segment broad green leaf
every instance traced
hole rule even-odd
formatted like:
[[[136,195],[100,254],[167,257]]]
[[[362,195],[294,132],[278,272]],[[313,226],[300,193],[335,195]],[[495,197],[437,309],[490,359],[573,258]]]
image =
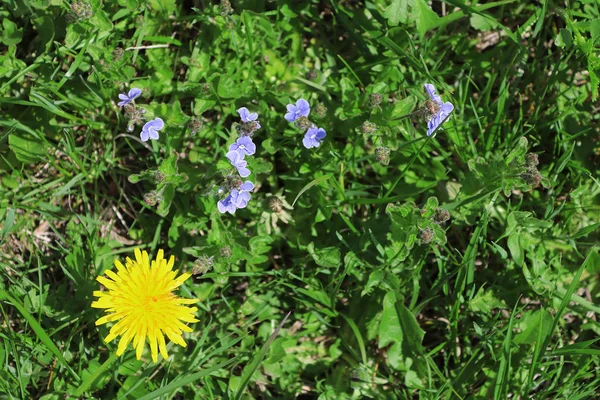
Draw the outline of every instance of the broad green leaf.
[[[409,0],[392,0],[391,4],[386,8],[383,15],[387,19],[389,24],[393,26],[396,26],[402,23],[404,24],[408,22],[409,13],[408,12],[408,6]]]
[[[538,337],[546,337],[550,331],[553,319],[551,314],[542,308],[541,310],[527,312],[519,321],[516,326],[522,331],[514,336],[514,342],[518,344],[531,344],[535,342]]]
[[[416,22],[418,33],[423,37],[426,32],[438,26],[440,18],[429,6],[425,0],[414,0],[413,9],[413,17]]]
[[[13,133],[9,135],[8,140],[10,148],[15,154],[16,158],[20,161],[27,163],[33,163],[42,160],[46,154],[44,144],[40,141],[36,139],[30,138]]]

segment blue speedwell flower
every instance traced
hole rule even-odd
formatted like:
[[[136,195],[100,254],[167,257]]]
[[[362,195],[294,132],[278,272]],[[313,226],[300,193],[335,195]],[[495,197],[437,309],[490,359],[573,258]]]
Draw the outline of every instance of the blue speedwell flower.
[[[308,129],[303,139],[303,143],[306,149],[320,146],[321,142],[326,136],[326,130],[320,128],[313,127]]]
[[[247,161],[244,160],[244,156],[239,153],[240,152],[234,151],[229,151],[226,155],[230,162],[232,166],[236,168],[241,177],[246,177],[250,175],[250,171],[247,167]]]
[[[254,185],[251,181],[247,181],[241,185],[238,189],[233,189],[231,193],[232,203],[239,209],[246,207],[250,199],[250,192],[254,189]]]
[[[150,139],[155,140],[159,140],[159,135],[158,131],[162,130],[164,127],[164,121],[160,118],[156,118],[153,120],[148,122],[143,126],[142,131],[140,135],[142,141],[146,142]]]
[[[242,107],[236,111],[238,112],[243,123],[254,123],[254,130],[260,129],[261,127],[260,123],[257,121],[258,115],[258,113],[254,112],[255,113],[250,113],[248,109],[246,107]]]
[[[255,154],[256,150],[256,145],[252,141],[252,139],[248,136],[243,136],[238,138],[236,142],[230,145],[229,151],[237,151],[242,157],[245,155],[251,155]]]
[[[218,209],[221,213],[224,213],[229,212],[230,214],[234,214],[236,210],[236,206],[233,204],[232,199],[232,195],[229,195],[229,196],[222,200],[221,200],[217,203]]]
[[[141,95],[142,91],[143,90],[136,88],[132,88],[127,94],[123,93],[118,95],[119,99],[123,101],[118,102],[118,106],[124,106],[128,104]]]
[[[454,108],[453,104],[449,102],[442,102],[441,98],[438,94],[437,96],[435,87],[431,84],[425,84],[425,89],[430,97],[431,101],[431,107],[427,107],[431,115],[429,119],[427,124],[428,128],[427,135],[431,136],[436,129],[442,124],[451,113]]]
[[[305,99],[301,99],[296,102],[296,105],[290,104],[286,106],[288,111],[285,115],[285,119],[289,122],[293,122],[300,117],[308,117],[310,110],[310,105]]]

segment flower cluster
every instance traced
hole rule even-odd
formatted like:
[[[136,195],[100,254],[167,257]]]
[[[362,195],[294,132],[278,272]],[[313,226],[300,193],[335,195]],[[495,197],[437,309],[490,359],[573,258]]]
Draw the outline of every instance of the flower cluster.
[[[326,132],[323,128],[319,128],[308,119],[310,112],[310,104],[304,99],[299,99],[294,106],[294,104],[287,104],[287,112],[284,117],[289,122],[295,122],[295,125],[299,128],[306,131],[303,141],[303,145],[308,149],[310,148],[319,147],[322,141],[326,136]]]
[[[255,131],[261,128],[257,113],[250,113],[247,108],[243,107],[237,111],[241,118],[241,122],[238,127],[240,135],[236,142],[230,145],[229,150],[226,156],[230,163],[237,171],[240,177],[245,178],[249,176],[251,172],[247,167],[247,162],[244,157],[254,155],[256,151],[256,146],[253,142],[251,137]],[[219,193],[229,192],[228,196],[217,203],[218,210],[222,213],[228,212],[233,215],[237,209],[245,208],[250,200],[250,193],[254,188],[254,184],[250,181],[242,182],[240,179],[234,178],[230,175],[226,181],[225,185],[219,190]]]
[[[135,125],[141,124],[144,120],[145,109],[141,108],[138,109],[135,104],[135,99],[142,94],[142,89],[134,88],[127,93],[118,94],[120,101],[117,106],[123,107],[129,120],[128,131],[133,132]],[[158,132],[164,128],[164,121],[158,117],[153,120],[146,122],[143,126],[140,135],[141,140],[145,142],[150,139],[155,140],[159,140],[159,134]]]

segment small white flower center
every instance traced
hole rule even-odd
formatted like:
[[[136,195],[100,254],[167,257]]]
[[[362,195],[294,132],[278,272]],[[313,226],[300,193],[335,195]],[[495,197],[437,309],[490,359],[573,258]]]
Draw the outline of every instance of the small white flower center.
[[[246,149],[245,145],[240,145],[239,148],[243,150]]]

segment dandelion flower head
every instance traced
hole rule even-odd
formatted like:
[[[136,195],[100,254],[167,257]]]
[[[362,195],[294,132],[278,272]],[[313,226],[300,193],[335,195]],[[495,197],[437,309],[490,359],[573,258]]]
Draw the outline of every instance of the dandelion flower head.
[[[106,276],[98,276],[97,280],[106,287],[107,291],[94,291],[94,296],[100,298],[92,303],[91,307],[104,309],[108,314],[97,320],[95,325],[101,325],[110,322],[115,322],[104,342],[108,343],[120,336],[116,355],[121,356],[131,341],[136,351],[136,359],[141,358],[147,340],[150,346],[152,360],[157,363],[159,350],[164,359],[168,358],[165,340],[165,334],[171,342],[187,347],[182,335],[185,332],[193,332],[184,322],[199,322],[195,319],[196,307],[189,307],[185,305],[197,303],[198,299],[187,299],[178,297],[172,292],[184,283],[192,274],[186,273],[176,278],[177,271],[173,271],[174,259],[173,255],[167,262],[163,250],[159,250],[155,260],[150,260],[147,252],[135,248],[135,260],[127,257],[125,266],[118,259],[114,263],[118,271],[105,270]]]

